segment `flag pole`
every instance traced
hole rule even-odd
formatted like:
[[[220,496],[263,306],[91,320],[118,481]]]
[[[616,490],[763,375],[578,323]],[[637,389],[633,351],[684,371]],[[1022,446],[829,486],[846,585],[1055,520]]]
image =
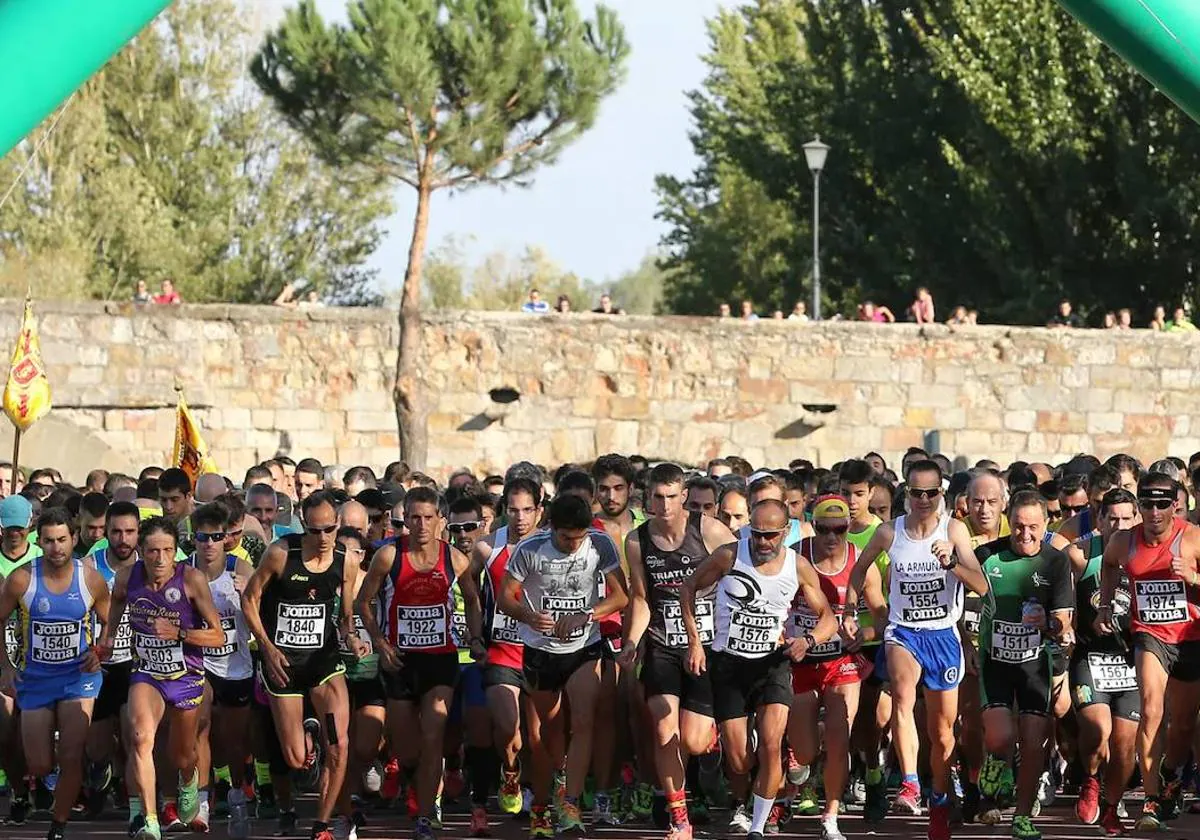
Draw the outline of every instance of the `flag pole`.
[[[18,482],[22,482],[19,471],[19,463],[20,447],[22,432],[20,428],[14,424],[14,441],[12,461],[12,480],[11,491],[14,496],[17,492],[17,486]]]

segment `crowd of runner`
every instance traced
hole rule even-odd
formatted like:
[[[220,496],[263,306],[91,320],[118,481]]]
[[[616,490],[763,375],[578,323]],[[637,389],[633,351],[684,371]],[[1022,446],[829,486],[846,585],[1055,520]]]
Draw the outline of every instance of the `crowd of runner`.
[[[9,792],[8,825],[22,825],[33,811],[51,812],[49,839],[63,838],[67,822],[128,807],[130,838],[148,840],[226,820],[231,838],[249,837],[252,819],[277,821],[280,836],[297,832],[296,794],[317,794],[313,840],[347,840],[368,822],[393,827],[410,818],[417,840],[441,830],[442,807],[465,795],[473,837],[510,815],[528,819],[530,838],[581,835],[591,827],[644,822],[675,840],[690,840],[693,825],[728,820],[728,834],[760,840],[799,815],[818,816],[822,840],[843,840],[838,821],[927,815],[930,840],[947,840],[956,824],[1009,822],[1014,839],[1039,840],[1038,813],[1066,788],[1077,793],[1076,818],[1110,836],[1159,828],[1180,816],[1194,779],[1200,688],[1200,540],[1190,491],[1200,492],[1200,455],[1143,466],[1130,456],[1077,457],[1062,465],[984,462],[955,473],[946,458],[912,449],[894,471],[875,453],[821,470],[804,461],[757,471],[741,458],[716,459],[700,471],[613,454],[552,472],[525,461],[487,478],[459,470],[444,486],[399,464],[332,475],[317,461],[279,458],[250,469],[240,486],[221,476],[147,467],[138,478],[94,471],[81,489],[42,469],[0,500],[0,612],[8,654],[0,657],[0,760]]]

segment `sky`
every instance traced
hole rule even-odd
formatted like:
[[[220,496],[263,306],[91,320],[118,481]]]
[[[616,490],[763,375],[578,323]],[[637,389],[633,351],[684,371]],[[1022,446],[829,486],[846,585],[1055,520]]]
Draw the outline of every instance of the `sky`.
[[[719,0],[606,0],[624,23],[631,50],[625,84],[605,102],[595,126],[565,151],[556,165],[540,171],[531,189],[484,187],[456,195],[436,194],[432,205],[429,243],[433,248],[453,234],[473,262],[498,249],[516,255],[528,245],[539,245],[562,267],[592,281],[614,280],[655,249],[665,227],[655,219],[654,177],[661,173],[687,175],[696,164],[688,138],[690,123],[685,92],[699,86],[705,74],[700,57],[708,45],[704,21],[717,11]],[[395,214],[386,221],[387,237],[372,259],[385,289],[399,287],[406,262],[415,202],[414,192],[403,184],[395,193]],[[344,20],[345,0],[316,0],[325,18]],[[590,12],[591,0],[581,3]],[[273,0],[280,10],[286,3]]]

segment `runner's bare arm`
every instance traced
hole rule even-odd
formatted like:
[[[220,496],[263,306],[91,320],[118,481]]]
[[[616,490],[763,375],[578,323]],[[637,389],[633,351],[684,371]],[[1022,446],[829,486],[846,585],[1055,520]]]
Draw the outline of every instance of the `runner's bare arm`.
[[[368,607],[377,596],[384,581],[391,571],[396,559],[396,546],[392,544],[381,547],[375,552],[365,578],[362,581],[354,601],[354,610],[361,619],[364,627],[374,643],[386,642],[374,611]]]
[[[980,563],[972,547],[968,529],[961,521],[951,519],[948,528],[948,535],[953,545],[958,562],[949,570],[971,591],[982,596],[989,592],[989,583]]]
[[[465,617],[471,644],[483,645],[483,624],[479,590],[479,576],[474,572],[472,560],[458,549],[451,547],[450,551],[452,564],[463,600]]]
[[[846,608],[843,619],[849,635],[857,634],[857,624],[855,614],[868,569],[874,565],[878,556],[890,547],[894,534],[894,526],[890,523],[884,523],[878,527],[864,550],[858,554],[855,565],[851,572],[847,586],[846,601]]]
[[[1080,547],[1063,537],[1060,533],[1055,533],[1050,540],[1050,546],[1064,552],[1070,561],[1073,579],[1077,582],[1084,574],[1087,564],[1087,559]]]
[[[1132,531],[1118,531],[1110,536],[1103,555],[1100,574],[1100,585],[1099,606],[1097,610],[1097,630],[1102,633],[1112,633],[1112,608],[1123,563],[1129,552],[1129,543]]]
[[[798,585],[805,602],[819,617],[813,629],[798,637],[787,640],[792,658],[797,661],[803,657],[811,646],[825,642],[832,638],[838,630],[838,623],[824,593],[821,588],[818,574],[808,559],[797,553],[796,560]]]
[[[1079,538],[1082,522],[1083,512],[1071,516],[1057,531],[1057,535],[1062,536],[1067,542],[1073,542]]]
[[[1186,585],[1193,587],[1200,587],[1200,547],[1200,529],[1193,525],[1189,524],[1184,532],[1180,555],[1172,557],[1172,571],[1183,579]]]
[[[103,647],[106,653],[110,653],[112,649],[112,641],[124,615],[126,608],[128,589],[128,582],[133,566],[129,566],[117,572],[109,602],[107,620],[104,624],[102,633],[97,645]]]
[[[722,546],[736,542],[737,538],[727,526],[717,518],[710,516],[703,516],[701,520],[701,533],[706,551],[710,554]]]
[[[888,605],[883,592],[883,577],[876,564],[872,564],[868,569],[864,582],[862,593],[862,599],[872,614],[873,626],[861,629],[860,637],[863,642],[881,640],[889,617]]]
[[[625,541],[625,554],[629,575],[628,604],[624,621],[624,637],[622,641],[622,652],[627,651],[638,646],[649,624],[650,618],[645,571],[637,529],[627,535]]]
[[[277,541],[268,548],[246,587],[241,599],[242,608],[250,634],[259,641],[260,648],[267,649],[274,647],[273,640],[268,637],[261,616],[260,610],[263,591],[273,579],[281,575],[286,564],[287,550],[283,542]]]
[[[206,626],[202,628],[180,628],[187,631],[187,644],[202,647],[219,647],[225,643],[225,633],[220,620],[220,616],[214,604],[206,574],[197,569],[189,567],[184,571],[185,596],[192,601],[194,615],[201,619]]]
[[[494,536],[489,535],[476,541],[470,556],[470,568],[469,573],[475,580],[481,580],[493,549]]]
[[[27,589],[30,581],[30,572],[26,566],[13,571],[0,588],[0,625],[4,624],[16,609]]]
[[[702,647],[695,615],[696,593],[713,586],[732,569],[735,561],[738,543],[732,542],[718,548],[711,556],[698,566],[691,576],[684,582],[679,594],[682,620],[689,639],[689,647]]]
[[[92,596],[93,608],[97,619],[103,628],[107,625],[109,618],[111,595],[102,575],[94,569],[84,566],[84,583]]]

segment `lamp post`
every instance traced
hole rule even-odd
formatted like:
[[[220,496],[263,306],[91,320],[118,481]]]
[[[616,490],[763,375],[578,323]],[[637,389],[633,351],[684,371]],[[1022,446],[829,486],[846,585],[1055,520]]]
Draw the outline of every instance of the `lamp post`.
[[[813,320],[821,320],[820,288],[819,233],[819,178],[826,161],[830,147],[822,143],[818,134],[814,140],[804,144],[803,148],[807,164],[813,174],[814,188],[813,219]]]

